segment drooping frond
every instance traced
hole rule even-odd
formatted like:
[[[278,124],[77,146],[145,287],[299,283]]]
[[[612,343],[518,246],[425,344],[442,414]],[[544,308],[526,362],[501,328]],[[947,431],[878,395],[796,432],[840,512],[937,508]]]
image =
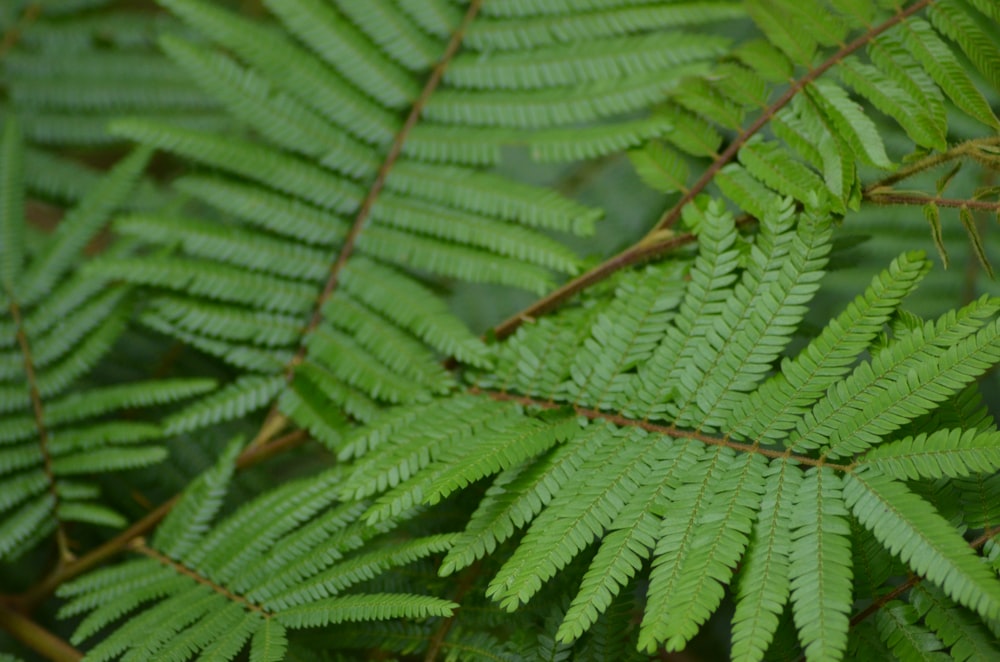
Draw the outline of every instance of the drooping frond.
[[[127,198],[150,153],[142,149],[123,159],[64,219],[57,229],[35,248],[26,247],[22,144],[17,121],[7,119],[0,148],[0,277],[5,311],[0,342],[0,410],[5,415],[0,430],[0,555],[5,561],[21,554],[56,530],[61,554],[68,554],[65,522],[75,522],[120,527],[126,521],[122,515],[98,502],[100,488],[87,476],[149,465],[167,457],[165,448],[148,443],[165,437],[164,427],[144,418],[110,419],[107,414],[176,402],[212,390],[214,383],[206,379],[180,379],[131,383],[126,386],[79,390],[79,386],[121,335],[130,301],[128,288],[86,276],[78,267],[83,248],[103,228],[114,209]]]
[[[449,536],[428,536],[374,550],[355,552],[360,542],[379,533],[356,522],[361,510],[355,504],[335,505],[333,489],[341,472],[334,470],[287,484],[248,503],[228,518],[214,523],[232,475],[240,443],[232,443],[216,465],[191,484],[149,544],[140,538],[131,549],[139,558],[86,575],[60,589],[67,602],[60,613],[65,617],[86,614],[73,637],[75,642],[84,641],[125,615],[131,619],[88,651],[88,659],[99,660],[135,656],[185,660],[192,654],[229,660],[249,644],[251,660],[282,660],[287,646],[286,631],[346,622],[449,615],[456,604],[438,598],[418,595],[353,592],[349,589],[377,574],[441,550],[448,545]]]

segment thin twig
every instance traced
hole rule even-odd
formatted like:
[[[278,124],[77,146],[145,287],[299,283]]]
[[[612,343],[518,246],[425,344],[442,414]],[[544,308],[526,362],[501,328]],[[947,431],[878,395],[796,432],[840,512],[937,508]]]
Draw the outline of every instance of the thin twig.
[[[259,463],[264,460],[298,446],[308,439],[308,432],[302,429],[298,429],[273,439],[267,443],[256,446],[250,446],[241,453],[236,462],[237,468],[242,469]]]
[[[940,165],[966,156],[982,147],[1000,145],[1000,134],[968,140],[958,144],[944,152],[927,156],[897,170],[891,174],[872,183],[863,190],[865,195],[876,193],[878,189],[892,186],[911,177]]]
[[[954,199],[918,194],[895,193],[886,191],[871,194],[866,196],[866,200],[879,205],[917,205],[921,206],[932,203],[940,207],[963,208],[995,212],[1000,211],[1000,202],[992,202],[977,200]]]
[[[45,423],[44,410],[31,349],[23,321],[21,311],[13,290],[8,286],[9,307],[16,330],[16,338],[24,360],[24,366],[35,423],[38,433],[38,442],[43,461],[43,470],[48,482],[48,488],[53,500],[53,510],[56,514],[56,537],[60,566],[74,559],[69,547],[68,539],[63,522],[58,516],[60,498],[52,465],[52,459],[48,446],[48,431]]]

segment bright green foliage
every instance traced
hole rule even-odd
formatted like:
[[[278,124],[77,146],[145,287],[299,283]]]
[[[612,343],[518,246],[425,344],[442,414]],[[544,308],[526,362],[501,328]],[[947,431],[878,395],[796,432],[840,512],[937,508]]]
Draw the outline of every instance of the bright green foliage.
[[[123,332],[130,298],[129,289],[83,275],[77,267],[82,249],[100,230],[116,207],[127,197],[150,154],[141,150],[121,161],[62,222],[57,230],[39,245],[26,246],[23,176],[23,147],[17,121],[9,119],[4,123],[0,157],[0,207],[2,214],[3,303],[6,310],[0,349],[0,458],[0,559],[12,559],[26,552],[56,528],[70,521],[117,527],[127,522],[120,514],[98,502],[100,487],[87,478],[90,474],[127,470],[159,462],[167,456],[165,448],[147,443],[165,437],[166,429],[150,420],[108,420],[108,416],[132,408],[168,404],[210,391],[215,385],[208,379],[179,379],[132,383],[125,389],[79,387]]]
[[[488,587],[486,594],[510,611],[537,597],[544,584],[567,571],[582,580],[556,634],[566,644],[580,638],[631,580],[648,569],[649,585],[637,646],[645,651],[682,649],[721,603],[725,585],[735,580],[734,657],[761,660],[776,633],[782,611],[788,604],[807,659],[841,658],[847,652],[852,595],[852,517],[913,570],[940,587],[949,598],[989,620],[997,611],[999,584],[950,524],[901,480],[988,475],[1000,468],[993,429],[951,429],[893,440],[893,432],[959,394],[993,357],[996,303],[984,298],[935,322],[911,321],[865,358],[873,340],[927,269],[920,254],[903,254],[816,339],[784,364],[785,372],[762,381],[790,335],[822,273],[831,234],[808,213],[794,214],[786,204],[771,209],[745,258],[727,257],[710,232],[733,225],[717,208],[705,215],[699,254],[690,272],[646,269],[622,276],[614,290],[575,309],[521,331],[498,351],[497,377],[479,376],[480,387],[528,389],[536,406],[569,401],[595,421],[567,426],[557,445],[536,443],[538,425],[551,426],[555,411],[539,413],[506,403],[502,392],[463,396],[378,420],[352,440],[347,455],[365,454],[345,484],[358,497],[384,491],[367,516],[377,522],[420,503],[431,505],[472,479],[497,475],[463,533],[456,539],[440,571],[451,574],[488,554],[522,527],[527,530]],[[890,647],[900,646],[898,628],[919,628],[914,612],[890,612],[878,630]],[[646,420],[599,412],[638,409],[628,394],[656,393],[665,407],[646,413]],[[696,419],[694,410],[721,401],[731,402],[726,419]],[[574,344],[565,361],[535,350],[554,340]],[[562,315],[573,325],[589,320],[590,336],[558,335]],[[575,558],[596,542],[586,573],[571,569]],[[450,410],[451,422],[408,423],[429,413]],[[792,430],[787,458],[778,450],[783,430]],[[726,421],[749,445],[730,445]],[[504,430],[498,461],[490,431]],[[866,451],[852,464],[821,464]],[[751,357],[763,351],[763,371]]]
[[[15,0],[0,4],[0,82],[5,120],[0,150],[0,342],[0,573],[0,628],[16,608],[101,660],[638,660],[702,646],[729,613],[733,660],[994,660],[1000,611],[1000,448],[991,373],[1000,362],[1000,298],[985,278],[995,247],[987,215],[997,210],[1000,10],[989,0],[267,0]],[[510,290],[544,299],[479,338],[475,313],[451,309],[453,299],[500,309]],[[38,199],[72,207],[51,233],[38,227]],[[564,235],[593,236],[606,205],[611,227],[577,254]],[[34,609],[58,583],[63,625]],[[942,278],[916,244],[928,237],[952,273]],[[60,563],[43,579],[47,554],[24,554],[54,539]],[[137,522],[122,539],[100,527]],[[628,226],[649,221],[637,241]]]

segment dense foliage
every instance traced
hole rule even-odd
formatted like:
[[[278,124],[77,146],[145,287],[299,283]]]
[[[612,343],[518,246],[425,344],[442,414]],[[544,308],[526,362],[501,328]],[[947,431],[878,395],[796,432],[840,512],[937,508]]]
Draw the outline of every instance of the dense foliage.
[[[0,306],[0,650],[0,659],[107,660],[631,660],[684,655],[742,660],[1000,660],[1000,434],[997,430],[1000,303],[991,265],[1000,214],[1000,6],[992,0],[219,0],[15,0],[0,7]]]

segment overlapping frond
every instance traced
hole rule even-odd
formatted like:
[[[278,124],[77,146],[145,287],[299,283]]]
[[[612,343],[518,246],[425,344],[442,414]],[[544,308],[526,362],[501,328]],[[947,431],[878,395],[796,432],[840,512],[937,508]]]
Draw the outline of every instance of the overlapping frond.
[[[60,594],[69,599],[60,612],[65,617],[86,614],[73,639],[82,642],[127,614],[130,620],[88,651],[88,659],[134,658],[187,659],[194,653],[205,659],[231,659],[249,645],[251,660],[284,660],[288,631],[346,622],[448,615],[456,605],[446,600],[423,595],[357,592],[350,589],[378,574],[436,552],[448,545],[449,536],[428,536],[355,552],[360,543],[380,533],[356,522],[362,510],[356,504],[336,505],[332,488],[339,478],[339,470],[326,471],[312,478],[291,482],[250,502],[221,522],[216,521],[241,445],[233,442],[214,467],[193,482],[149,543],[139,539],[132,549],[140,558],[100,570],[63,587]]]
[[[42,145],[142,145],[99,183],[85,167],[18,144],[10,122],[0,152],[0,302],[12,313],[0,328],[0,558],[12,558],[55,529],[66,562],[65,522],[121,524],[86,475],[147,465],[165,454],[147,442],[270,413],[249,451],[234,443],[184,494],[154,532],[126,546],[133,559],[63,584],[63,616],[82,618],[72,642],[94,641],[88,659],[349,659],[335,649],[367,648],[455,660],[624,660],[684,649],[731,597],[733,659],[993,659],[999,647],[1000,438],[976,382],[1000,362],[1000,299],[969,294],[966,306],[927,321],[900,308],[931,268],[920,251],[902,253],[829,322],[813,300],[825,270],[838,268],[834,227],[863,202],[921,205],[942,258],[948,232],[940,213],[953,206],[980,262],[990,268],[974,209],[993,210],[997,189],[982,181],[959,201],[943,197],[963,162],[1000,171],[995,139],[952,145],[972,126],[1000,129],[987,86],[1000,87],[996,7],[987,0],[919,0],[872,3],[853,0],[265,0],[242,14],[210,0],[158,0],[165,13],[105,16],[105,0],[67,0],[0,47],[4,101]],[[489,171],[515,149],[534,161],[580,161],[627,151],[639,178],[674,202],[646,238],[586,275],[577,301],[557,290],[538,319],[525,315],[509,339],[480,341],[448,308],[440,292],[457,280],[543,293],[584,266],[554,233],[590,234],[602,212],[554,191]],[[208,379],[164,380],[78,390],[77,385],[120,336],[132,311],[147,328],[220,360],[230,382],[214,392]],[[309,434],[344,465],[290,480],[230,512],[225,495],[238,464]],[[22,180],[47,199],[81,202],[50,237],[24,227]],[[187,168],[163,190],[136,179],[154,150]],[[117,241],[81,269],[76,256],[118,208]],[[895,189],[916,173],[953,163],[931,196]],[[194,396],[199,400],[153,424],[139,411]],[[673,258],[610,274],[668,245]],[[17,13],[0,9],[0,28]]]
[[[23,149],[18,123],[10,118],[4,123],[0,157],[0,297],[5,309],[0,347],[0,462],[0,559],[15,558],[57,529],[66,554],[64,525],[67,521],[118,527],[126,522],[123,516],[99,502],[99,488],[90,475],[145,466],[166,458],[165,448],[149,443],[165,437],[164,426],[144,418],[125,419],[109,416],[127,410],[165,405],[209,392],[215,385],[208,379],[181,379],[141,382],[79,390],[81,384],[123,332],[131,301],[127,287],[84,275],[79,268],[82,249],[104,226],[115,209],[128,197],[150,153],[142,149],[123,159],[40,244],[27,245],[23,177]],[[118,250],[127,255],[128,246]]]
[[[264,406],[280,391],[283,411],[325,441],[335,445],[346,418],[320,411],[323,397],[340,405],[344,414],[366,420],[379,404],[415,403],[453,387],[451,378],[435,363],[441,354],[478,367],[487,364],[485,348],[414,275],[505,285],[540,293],[552,287],[552,272],[576,273],[578,258],[539,229],[588,233],[600,212],[545,190],[462,165],[464,158],[441,160],[427,155],[453,149],[456,134],[446,125],[437,143],[433,124],[404,125],[396,113],[412,105],[429,118],[433,101],[466,85],[447,74],[440,90],[423,99],[424,78],[447,47],[446,39],[407,24],[372,19],[386,8],[380,5],[371,16],[348,3],[334,7],[314,2],[276,3],[271,7],[283,28],[257,23],[202,1],[176,0],[163,4],[218,47],[169,34],[161,39],[162,49],[208,94],[228,110],[246,130],[227,136],[143,118],[115,122],[113,133],[214,169],[216,175],[186,175],[175,186],[216,212],[140,213],[118,219],[115,230],[148,246],[149,256],[103,258],[89,267],[93,275],[151,287],[157,292],[146,305],[142,320],[151,327],[258,376],[253,383],[295,373],[289,390],[263,392],[235,384],[227,390],[241,405],[229,407],[220,399],[215,415],[192,413],[191,421],[220,421]],[[634,45],[653,69],[718,53],[718,45],[685,41],[658,55],[657,45]],[[580,84],[631,71],[611,49],[604,55],[606,71],[595,63]],[[458,56],[447,71],[485,72],[490,64]],[[549,155],[560,148],[550,133],[539,143]],[[590,145],[617,144],[613,134],[595,135]],[[537,66],[537,59],[524,57],[514,70]],[[482,144],[481,137],[469,134],[470,144]]]

